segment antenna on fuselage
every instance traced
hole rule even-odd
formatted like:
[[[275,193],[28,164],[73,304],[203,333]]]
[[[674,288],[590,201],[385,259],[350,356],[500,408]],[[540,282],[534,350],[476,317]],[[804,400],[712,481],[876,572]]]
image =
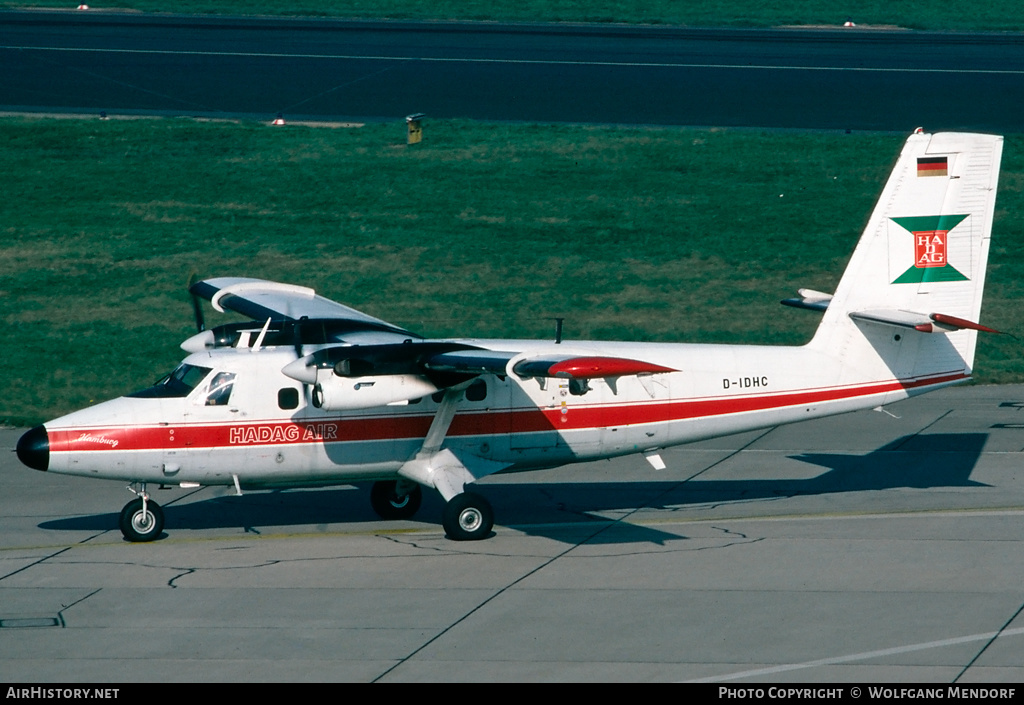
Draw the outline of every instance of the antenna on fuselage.
[[[255,343],[252,347],[253,352],[257,352],[261,350],[266,336],[273,318],[268,318],[260,332]]]

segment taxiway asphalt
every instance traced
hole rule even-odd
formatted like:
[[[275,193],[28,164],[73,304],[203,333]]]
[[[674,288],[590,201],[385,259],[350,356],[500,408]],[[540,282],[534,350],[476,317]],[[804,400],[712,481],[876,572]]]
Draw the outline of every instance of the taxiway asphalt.
[[[708,681],[728,684],[810,682],[1021,683],[1024,668],[1024,386],[977,386],[941,391],[886,408],[714,440],[665,451],[667,470],[655,471],[639,456],[484,480],[480,489],[495,505],[496,535],[475,544],[448,541],[439,524],[440,501],[430,496],[415,521],[374,521],[365,488],[248,493],[238,498],[221,489],[156,491],[166,513],[166,534],[152,544],[127,544],[116,528],[118,511],[131,496],[119,485],[32,471],[20,465],[12,451],[20,430],[0,430],[0,681],[120,683],[245,681]]]

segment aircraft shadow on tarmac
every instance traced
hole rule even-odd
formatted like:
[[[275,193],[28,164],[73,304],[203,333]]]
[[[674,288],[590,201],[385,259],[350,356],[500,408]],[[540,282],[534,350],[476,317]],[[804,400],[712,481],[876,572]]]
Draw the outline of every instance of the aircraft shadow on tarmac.
[[[809,479],[758,479],[572,483],[489,483],[479,488],[494,503],[498,522],[527,533],[573,543],[663,543],[686,538],[627,522],[606,530],[609,521],[636,507],[671,510],[711,503],[723,503],[852,492],[867,492],[902,488],[915,489],[987,486],[969,479],[989,436],[982,433],[907,435],[865,455],[834,453],[811,453],[789,456],[793,459],[827,468],[826,472]],[[153,498],[164,506],[166,531],[238,528],[257,534],[292,526],[320,526],[380,521],[370,507],[367,491],[346,487],[313,490],[275,490],[223,496],[182,504],[165,504],[158,489]],[[63,531],[116,531],[118,513],[105,513],[41,522],[41,529]],[[426,491],[415,523],[439,524],[442,504],[436,493]]]

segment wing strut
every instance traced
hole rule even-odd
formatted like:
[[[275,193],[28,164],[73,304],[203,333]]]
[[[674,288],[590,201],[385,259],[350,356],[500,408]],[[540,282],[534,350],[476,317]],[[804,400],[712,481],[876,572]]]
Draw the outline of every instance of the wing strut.
[[[443,399],[426,435],[419,451],[398,470],[399,475],[423,485],[436,489],[447,502],[464,491],[465,485],[509,466],[465,453],[462,460],[450,449],[442,448],[459,404],[463,399],[465,390],[474,380],[467,381],[446,389]],[[471,465],[472,470],[464,463],[463,459]]]
[[[459,403],[464,399],[464,393],[469,383],[463,383],[446,389],[442,401],[425,438],[422,447],[417,453],[417,458],[433,455],[440,450],[455,414]]]

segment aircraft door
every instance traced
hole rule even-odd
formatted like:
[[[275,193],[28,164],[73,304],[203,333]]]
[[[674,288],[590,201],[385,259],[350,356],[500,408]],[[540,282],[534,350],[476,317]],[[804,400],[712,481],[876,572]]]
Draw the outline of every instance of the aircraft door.
[[[219,434],[225,423],[238,420],[246,415],[240,403],[245,395],[239,388],[235,372],[216,371],[207,377],[185,401],[183,423],[178,431],[175,446],[167,450],[164,465],[164,475],[173,480],[180,472],[183,480],[196,481],[204,479],[213,468],[212,460],[214,449],[219,451],[221,460],[229,449],[220,447],[223,440]],[[228,460],[227,465],[242,465],[244,458],[240,457]]]

